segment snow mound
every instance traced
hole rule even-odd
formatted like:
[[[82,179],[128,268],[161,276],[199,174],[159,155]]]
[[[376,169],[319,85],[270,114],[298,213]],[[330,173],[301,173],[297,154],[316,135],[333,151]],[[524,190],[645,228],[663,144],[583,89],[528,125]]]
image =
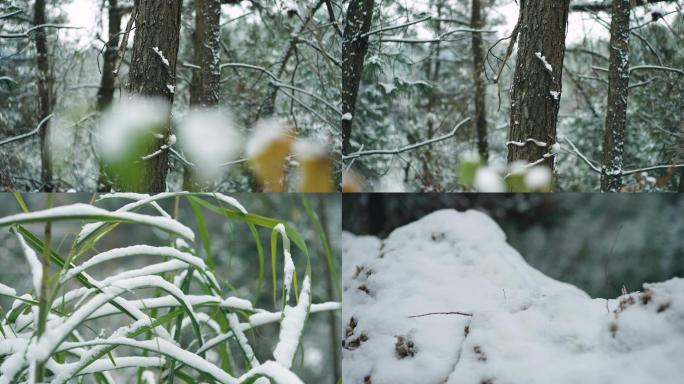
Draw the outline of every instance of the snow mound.
[[[552,279],[531,267],[506,241],[505,234],[491,218],[477,211],[461,212],[444,209],[394,231],[386,240],[343,233],[344,268],[343,272],[344,304],[343,378],[345,383],[381,384],[400,383],[442,384],[569,383],[679,383],[684,372],[679,356],[684,352],[684,279],[674,279],[663,283],[645,284],[643,292],[627,294],[613,300],[593,299],[576,287]]]

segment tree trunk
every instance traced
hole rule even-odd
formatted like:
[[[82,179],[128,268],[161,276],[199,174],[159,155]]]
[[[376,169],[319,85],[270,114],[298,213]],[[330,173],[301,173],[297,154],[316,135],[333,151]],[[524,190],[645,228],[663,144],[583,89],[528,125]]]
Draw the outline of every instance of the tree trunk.
[[[196,27],[194,35],[194,63],[200,66],[201,70],[193,71],[192,82],[196,87],[191,93],[190,104],[194,106],[207,107],[213,107],[219,103],[220,95],[220,28],[221,0],[195,0],[196,13],[195,17]]]
[[[519,34],[519,48],[511,95],[511,112],[509,140],[521,145],[508,144],[508,163],[523,160],[531,163],[536,162],[549,153],[550,146],[556,142],[556,129],[561,89],[562,67],[565,48],[565,37],[570,0],[521,0],[520,5],[520,18],[518,22]],[[549,157],[541,163],[553,170],[553,157]]]
[[[200,66],[199,70],[193,71],[190,89],[190,104],[195,107],[206,108],[218,105],[220,98],[220,40],[221,30],[220,26],[221,6],[221,0],[195,0],[195,30],[193,35],[194,43],[194,63]],[[187,191],[195,191],[203,188],[190,167],[184,167],[183,189]]]
[[[103,56],[103,67],[102,71],[101,84],[97,94],[97,110],[101,112],[108,108],[112,103],[115,91],[117,74],[115,72],[117,67],[118,51],[118,47],[120,42],[121,22],[122,14],[118,6],[117,0],[109,0],[108,17],[108,40],[106,44]],[[111,190],[111,184],[103,165],[100,165],[100,171],[98,181],[97,190],[101,192],[106,192]]]
[[[37,83],[39,100],[39,111],[38,120],[41,121],[46,118],[51,114],[53,102],[53,97],[52,92],[53,82],[48,55],[47,40],[46,36],[47,28],[40,28],[35,31],[36,61],[39,73]],[[42,191],[49,192],[54,189],[53,182],[53,173],[49,142],[48,139],[49,121],[45,121],[39,135],[41,148],[41,173]],[[34,17],[33,22],[34,26],[46,24],[46,19],[45,8],[46,4],[45,0],[36,0],[34,4]]]
[[[351,138],[352,126],[364,62],[368,47],[368,36],[362,36],[369,31],[373,16],[374,0],[350,0],[347,11],[347,17],[343,35],[342,52],[342,135],[343,139],[342,146],[342,151],[345,155],[351,152]]]
[[[103,111],[112,103],[115,90],[117,58],[118,48],[120,42],[121,22],[122,15],[118,6],[117,0],[109,0],[108,17],[108,40],[105,46],[103,57],[103,67],[100,87],[97,94],[97,107],[98,111]]]
[[[138,0],[136,7],[136,25],[128,88],[131,93],[146,96],[163,97],[172,103],[175,84],[175,73],[179,41],[182,0]],[[168,151],[161,151],[160,154],[139,163],[141,176],[136,182],[126,183],[117,186],[119,190],[135,192],[163,192],[166,188],[166,176],[168,169]],[[152,153],[158,150],[167,140],[170,130],[168,125],[164,137],[155,141],[147,150],[146,154]],[[159,52],[166,60],[167,64],[161,59]]]
[[[609,69],[609,84],[606,119],[604,134],[602,171],[601,180],[601,192],[619,192],[622,186],[623,151],[624,147],[627,101],[629,82],[629,34],[630,0],[614,0],[612,9]]]
[[[483,161],[487,162],[489,157],[487,135],[486,108],[485,100],[486,90],[484,76],[484,68],[485,64],[482,34],[475,32],[472,36],[473,66],[473,79],[475,88],[474,93],[475,114],[474,119],[475,129],[478,139],[478,151],[480,156]],[[472,0],[471,15],[471,28],[478,30],[482,29],[484,25],[484,21],[481,14],[481,0]]]
[[[438,168],[434,163],[432,152],[432,146],[427,146],[424,151],[418,152],[422,167],[422,172],[420,176],[421,184],[421,192],[439,192],[441,188],[438,184],[439,183]],[[439,84],[441,65],[441,43],[438,41],[431,44],[432,58],[427,63],[426,78],[433,84]],[[429,97],[427,108],[428,117],[427,122],[427,132],[426,139],[431,140],[434,136],[436,119],[433,112],[439,101],[437,97],[436,92],[432,92]],[[441,22],[443,1],[438,1],[436,5],[436,12],[437,20],[434,25],[434,31],[437,36],[442,34]],[[416,138],[416,142],[420,139]]]

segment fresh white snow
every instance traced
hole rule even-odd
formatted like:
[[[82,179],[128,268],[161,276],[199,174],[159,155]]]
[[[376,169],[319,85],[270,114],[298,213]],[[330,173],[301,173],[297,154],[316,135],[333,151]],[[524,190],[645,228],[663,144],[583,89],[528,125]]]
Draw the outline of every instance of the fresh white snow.
[[[75,267],[70,269],[59,279],[63,282],[75,276],[85,270],[101,263],[117,259],[136,256],[156,256],[167,257],[179,260],[189,265],[191,265],[201,270],[207,269],[206,265],[202,259],[185,252],[183,252],[171,247],[160,247],[145,245],[136,245],[125,247],[112,249],[108,251],[95,255],[83,263]]]
[[[290,369],[299,344],[311,302],[311,286],[310,277],[307,275],[304,280],[298,304],[294,307],[286,306],[284,312],[284,316],[282,320],[278,343],[273,353],[276,362],[286,368]]]
[[[165,68],[169,68],[169,62],[167,58],[165,57],[163,53],[159,47],[154,47],[152,48],[155,53],[160,59]]]
[[[129,212],[112,212],[86,204],[79,203],[77,204],[68,205],[27,213],[23,213],[7,216],[0,218],[0,226],[4,226],[17,223],[25,223],[50,220],[97,220],[103,217],[126,222],[132,222],[154,226],[160,229],[177,234],[190,240],[194,240],[194,233],[187,227],[174,219],[163,217],[153,216]]]
[[[681,356],[684,351],[684,280],[677,278],[662,283],[644,284],[644,290],[612,299],[593,299],[576,287],[552,279],[533,268],[507,243],[505,234],[491,218],[477,211],[441,210],[396,230],[386,239],[343,233],[343,319],[344,323],[343,380],[347,383],[461,384],[572,383],[609,384],[680,383],[684,373]]]
[[[549,64],[545,56],[540,52],[536,52],[535,55],[542,63],[547,71],[552,74],[553,68],[550,63]]]
[[[38,297],[42,285],[43,269],[42,265],[37,256],[36,252],[30,247],[28,245],[23,237],[20,233],[16,232],[16,236],[20,244],[28,265],[32,276],[32,281],[34,289],[34,295]]]

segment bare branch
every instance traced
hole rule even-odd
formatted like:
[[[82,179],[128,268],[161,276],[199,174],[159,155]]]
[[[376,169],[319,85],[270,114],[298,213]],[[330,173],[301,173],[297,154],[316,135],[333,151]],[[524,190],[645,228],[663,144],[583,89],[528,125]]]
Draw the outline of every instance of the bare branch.
[[[360,157],[376,155],[396,155],[422,147],[446,140],[454,137],[458,130],[458,129],[471,120],[472,118],[468,117],[456,125],[456,127],[450,132],[442,136],[406,146],[390,150],[376,150],[360,151],[343,156],[343,160],[348,160],[355,159]]]
[[[641,70],[658,70],[672,72],[677,73],[684,76],[684,70],[676,68],[652,65],[639,65],[628,68],[630,72]],[[592,66],[592,69],[604,72],[608,72],[608,69],[606,68],[596,66]]]
[[[24,32],[17,33],[0,34],[0,38],[9,38],[7,39],[16,38],[29,38],[30,34],[39,29],[51,28],[58,29],[82,29],[82,27],[78,27],[66,25],[52,24],[43,24],[32,27]]]
[[[457,315],[471,317],[474,315],[470,313],[459,312],[455,311],[457,312],[436,312],[423,314],[419,315],[409,316],[409,318],[417,318],[435,315]]]
[[[31,137],[40,133],[44,125],[49,119],[53,117],[53,114],[50,114],[40,121],[36,128],[29,132],[0,141],[0,146],[7,144],[25,139]]]
[[[391,37],[381,38],[383,43],[389,42],[400,43],[414,44],[433,43],[438,43],[446,40],[446,38],[452,35],[459,33],[496,33],[496,30],[486,30],[467,28],[462,28],[446,32],[435,38],[431,39],[411,39],[395,37]]]

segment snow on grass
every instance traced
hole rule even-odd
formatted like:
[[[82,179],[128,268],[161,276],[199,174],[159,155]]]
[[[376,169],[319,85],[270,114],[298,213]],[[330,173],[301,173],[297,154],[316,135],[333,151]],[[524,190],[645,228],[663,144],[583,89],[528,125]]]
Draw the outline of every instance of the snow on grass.
[[[223,300],[215,296],[203,295],[185,295],[186,300],[194,307],[206,306],[211,304],[215,304],[224,309],[233,310],[254,311],[250,302],[246,300],[234,297],[230,297]],[[155,298],[148,298],[131,301],[128,303],[135,308],[140,309],[152,309],[165,308],[177,306],[178,301],[173,296],[164,296]],[[107,316],[120,312],[120,310],[110,304],[105,304],[99,308],[88,317],[89,320]]]
[[[181,290],[175,286],[158,276],[143,276],[114,282],[111,286],[101,287],[102,293],[97,295],[86,303],[78,307],[78,309],[62,322],[61,318],[56,325],[55,322],[49,322],[49,327],[45,334],[35,343],[30,346],[29,353],[32,359],[42,362],[46,361],[49,357],[68,336],[84,321],[99,308],[114,298],[119,296],[125,292],[136,289],[148,287],[155,287],[163,289],[173,295],[178,301],[183,303],[189,311],[192,307]],[[189,316],[194,316],[190,312]]]
[[[227,317],[231,331],[233,332],[240,348],[244,352],[245,358],[249,363],[251,367],[259,366],[259,362],[256,357],[253,350],[249,344],[248,340],[241,328],[240,324],[239,319],[236,314],[232,313],[227,316]]]
[[[137,256],[158,256],[167,257],[179,260],[189,265],[191,265],[201,270],[207,269],[206,265],[202,259],[185,252],[183,252],[171,247],[158,247],[146,245],[135,245],[132,246],[117,248],[98,254],[92,257],[85,262],[67,271],[60,280],[64,282],[77,275],[85,270],[101,263],[122,258]],[[136,271],[127,271],[131,273]]]
[[[272,379],[274,383],[281,384],[303,384],[303,381],[297,377],[294,373],[275,362],[271,361],[268,361],[258,366],[253,368],[247,373],[240,377],[240,383],[246,382],[250,378],[259,375],[267,377]],[[268,381],[257,381],[256,384],[268,383]]]
[[[20,244],[28,265],[32,276],[32,281],[34,289],[34,293],[37,298],[41,290],[42,281],[43,273],[43,268],[41,263],[38,259],[36,252],[31,248],[28,245],[23,237],[19,232],[15,232],[15,233]]]
[[[17,293],[16,290],[1,283],[0,284],[0,295],[16,297]]]
[[[97,201],[112,199],[125,199],[136,200],[133,202],[125,205],[114,212],[129,212],[149,204],[162,214],[162,216],[171,218],[159,205],[157,201],[178,196],[186,196],[191,194],[187,192],[167,192],[158,194],[151,196],[146,194],[126,193],[118,193],[106,194],[99,197]],[[249,212],[242,206],[237,199],[220,193],[196,193],[192,195],[199,196],[212,197],[235,208],[245,215]],[[102,222],[96,222],[84,225],[78,236],[79,243],[91,235],[106,224]]]
[[[273,353],[276,362],[286,368],[290,368],[296,351],[298,347],[302,333],[307,317],[311,303],[311,286],[310,277],[306,276],[304,280],[303,285],[298,304],[294,307],[286,306],[284,312],[284,316],[282,320],[278,343]]]
[[[273,229],[273,234],[280,234],[282,238],[284,261],[284,272],[283,279],[285,290],[285,297],[284,306],[289,302],[291,288],[295,271],[295,267],[292,258],[290,250],[290,241],[287,235],[285,227],[282,223],[278,223]]]
[[[44,210],[27,213],[21,213],[0,218],[0,226],[7,226],[7,225],[60,220],[97,220],[108,219],[114,221],[119,221],[149,225],[181,236],[189,240],[194,241],[194,233],[189,228],[177,221],[169,218],[153,216],[129,212],[112,212],[86,204],[79,203],[70,205],[57,207]]]
[[[530,266],[506,241],[505,235],[495,222],[481,212],[442,210],[396,230],[385,240],[372,237],[358,237],[347,233],[343,234],[343,254],[344,320],[343,381],[362,384],[367,378],[374,384],[402,383],[439,384],[524,383],[678,383],[684,373],[679,356],[684,349],[684,279],[673,279],[663,283],[645,284],[643,292],[625,295],[613,300],[593,299],[576,287],[551,279]]]

